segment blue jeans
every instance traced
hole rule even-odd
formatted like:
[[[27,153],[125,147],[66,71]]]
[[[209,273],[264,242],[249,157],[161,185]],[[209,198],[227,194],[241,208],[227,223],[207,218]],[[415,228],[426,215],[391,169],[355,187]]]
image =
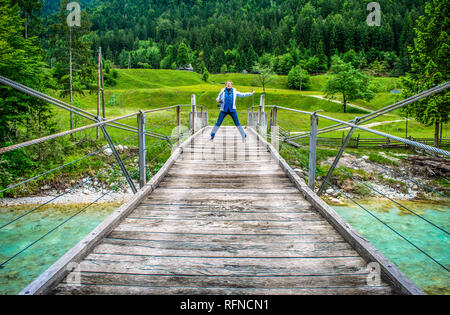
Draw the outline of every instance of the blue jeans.
[[[244,130],[239,121],[238,116],[236,111],[231,111],[233,112],[227,111],[228,112],[221,111],[218,120],[211,133],[211,137],[214,138],[218,130],[222,124],[226,116],[229,115],[231,116],[236,126],[241,134],[242,138],[244,138],[247,136]]]

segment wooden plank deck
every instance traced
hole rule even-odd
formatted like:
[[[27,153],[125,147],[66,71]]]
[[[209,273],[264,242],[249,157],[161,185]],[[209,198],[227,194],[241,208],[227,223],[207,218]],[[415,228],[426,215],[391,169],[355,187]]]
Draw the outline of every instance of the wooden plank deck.
[[[95,247],[84,258],[80,264],[81,276],[81,285],[73,285],[65,279],[49,292],[55,294],[392,294],[394,289],[384,282],[377,286],[369,286],[367,282],[368,272],[367,263],[320,213],[307,201],[268,151],[266,146],[250,131],[247,143],[243,144],[235,127],[222,127],[213,143],[209,142],[208,129],[199,135],[186,147],[157,188],[149,195]]]

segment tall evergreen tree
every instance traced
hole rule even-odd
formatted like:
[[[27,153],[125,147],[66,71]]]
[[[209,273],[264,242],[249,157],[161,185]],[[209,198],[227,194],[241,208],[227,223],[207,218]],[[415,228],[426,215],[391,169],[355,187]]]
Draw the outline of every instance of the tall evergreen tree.
[[[188,48],[184,42],[179,45],[177,57],[177,66],[180,67],[185,67],[189,65],[190,64],[190,60],[189,55]]]
[[[88,36],[92,25],[85,10],[81,12],[81,27],[69,27],[67,24],[67,18],[68,12],[66,9],[68,0],[62,0],[58,14],[57,22],[50,26],[50,30],[51,34],[50,41],[52,49],[51,53],[57,62],[54,71],[54,75],[61,87],[61,96],[67,96],[69,93],[69,76],[70,72],[69,55],[69,49],[71,46],[72,54],[73,82],[73,93],[84,94],[83,90],[96,90],[96,67],[91,56],[93,56],[91,49],[92,44]]]
[[[17,5],[12,5],[10,0],[0,0],[0,74],[10,79],[18,82],[32,88],[42,91],[45,87],[46,77],[42,69],[44,65],[42,61],[40,48],[36,37],[24,38],[24,20],[19,17],[20,9]],[[3,85],[0,85],[0,146],[9,141],[14,140],[17,132],[14,132],[16,128],[24,127],[28,137],[35,135],[42,136],[43,130],[50,120],[51,116],[50,108],[48,104],[35,98],[16,91]],[[20,124],[27,121],[34,121],[34,124],[24,124],[22,127]]]
[[[414,46],[409,49],[411,57],[411,71],[403,81],[404,89],[404,96],[407,97],[418,93],[450,80],[450,38],[448,32],[450,29],[450,19],[449,17],[450,1],[432,0],[426,4],[425,10],[425,14],[418,19],[416,29],[415,27],[416,37],[414,40]],[[417,120],[427,126],[434,125],[435,129],[434,146],[439,147],[439,135],[440,125],[449,121],[450,101],[450,92],[443,92],[438,95],[419,101],[409,105],[408,112],[412,113]]]

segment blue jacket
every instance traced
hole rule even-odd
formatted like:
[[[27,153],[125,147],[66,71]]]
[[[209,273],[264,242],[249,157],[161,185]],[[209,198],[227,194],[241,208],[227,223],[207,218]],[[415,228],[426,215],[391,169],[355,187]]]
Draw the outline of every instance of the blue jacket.
[[[241,97],[247,97],[252,95],[252,93],[244,93],[238,92],[234,87],[233,89],[233,110],[236,110],[236,99],[238,96]],[[218,97],[221,101],[222,105],[221,106],[221,111],[224,111],[225,101],[225,89],[227,88],[225,88],[221,90]]]

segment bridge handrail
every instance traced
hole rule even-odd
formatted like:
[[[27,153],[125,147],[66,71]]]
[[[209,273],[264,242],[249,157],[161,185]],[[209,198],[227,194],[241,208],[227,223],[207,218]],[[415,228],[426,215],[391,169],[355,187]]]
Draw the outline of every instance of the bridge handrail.
[[[328,144],[339,150],[333,162],[328,162],[330,166],[328,173],[323,180],[317,193],[320,197],[327,185],[330,185],[389,229],[438,265],[448,273],[448,268],[431,254],[413,242],[404,235],[378,217],[377,215],[361,205],[338,187],[330,180],[335,169],[379,195],[393,203],[398,207],[412,214],[436,229],[448,236],[450,233],[443,227],[413,210],[394,200],[381,191],[359,179],[345,169],[338,168],[337,166],[341,157],[345,151],[361,158],[358,154],[345,150],[354,131],[359,130],[406,144],[406,145],[449,158],[449,151],[372,129],[360,124],[422,99],[443,91],[450,87],[450,81],[401,101],[348,122],[319,113],[280,106],[265,106],[271,109],[269,132],[264,130],[265,124],[256,124],[257,130],[262,135],[270,137],[276,148],[278,143],[281,148],[284,143],[300,147],[309,153],[309,165],[300,159],[296,160],[306,169],[309,188],[314,191],[316,178],[316,154],[318,142],[317,134],[330,132],[341,129],[350,129],[346,138],[342,140],[342,146],[331,143]],[[300,131],[301,135],[290,135],[291,130],[301,130],[288,118],[282,117],[289,122],[278,119],[278,111],[286,111],[309,116],[311,123],[308,131]],[[403,180],[411,182],[449,200],[450,197],[430,187],[381,165],[365,159],[369,163],[382,168],[399,177]],[[338,124],[320,129],[317,128],[319,119],[331,121]],[[295,141],[307,136],[309,139],[309,147]],[[287,128],[285,132],[281,132],[281,127]],[[327,143],[325,138],[320,141]]]
[[[450,82],[446,82],[442,84],[427,90],[391,105],[387,106],[383,108],[370,113],[359,117],[360,121],[359,124],[365,123],[378,117],[408,105],[422,99],[440,92],[450,87]],[[318,134],[326,133],[328,132],[340,130],[348,127],[341,123],[340,123],[335,125],[329,126],[318,130]],[[308,131],[303,134],[298,135],[294,138],[299,138],[308,137]]]

